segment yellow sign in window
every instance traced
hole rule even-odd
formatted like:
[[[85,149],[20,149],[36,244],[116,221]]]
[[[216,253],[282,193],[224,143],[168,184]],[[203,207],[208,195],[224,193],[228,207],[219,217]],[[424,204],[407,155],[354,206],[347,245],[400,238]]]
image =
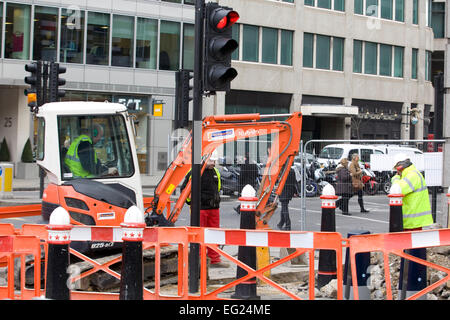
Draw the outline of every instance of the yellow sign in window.
[[[154,104],[153,107],[153,116],[162,117],[163,115],[163,104]]]

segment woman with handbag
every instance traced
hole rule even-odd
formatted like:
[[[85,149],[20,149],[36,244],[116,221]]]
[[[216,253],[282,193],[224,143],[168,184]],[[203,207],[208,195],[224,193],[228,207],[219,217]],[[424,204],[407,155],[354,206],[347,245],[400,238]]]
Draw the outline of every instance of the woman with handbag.
[[[361,179],[363,174],[361,169],[359,165],[359,155],[356,153],[352,155],[352,159],[350,164],[349,165],[349,169],[352,179],[352,184],[354,192],[352,195],[357,194],[358,196],[358,201],[360,208],[360,212],[363,213],[368,213],[369,211],[364,208],[363,197],[363,189],[364,185]]]
[[[349,200],[353,193],[352,182],[351,176],[348,167],[348,160],[345,158],[339,162],[339,164],[336,169],[337,178],[336,189],[336,195],[340,195],[342,197],[336,201],[336,207],[342,210],[342,215],[352,215],[348,211],[348,204]]]

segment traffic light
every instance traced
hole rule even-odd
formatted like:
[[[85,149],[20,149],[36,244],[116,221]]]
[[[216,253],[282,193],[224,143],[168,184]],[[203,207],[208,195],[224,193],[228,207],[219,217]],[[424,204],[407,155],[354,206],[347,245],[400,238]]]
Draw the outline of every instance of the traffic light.
[[[175,120],[176,122],[175,127],[178,128],[182,127],[186,128],[188,126],[189,116],[189,101],[193,100],[193,91],[192,93],[193,86],[191,83],[191,79],[193,79],[193,72],[190,70],[180,70],[176,72],[176,105]]]
[[[61,98],[65,96],[65,90],[61,89],[58,88],[66,84],[66,80],[64,78],[60,78],[59,75],[65,73],[66,71],[66,67],[61,66],[57,63],[52,62],[50,65],[50,75],[49,82],[50,98],[50,102],[54,102],[59,101],[59,98]]]
[[[41,98],[42,100],[42,65],[41,61],[36,61],[38,62],[33,62],[25,65],[25,70],[31,73],[31,75],[24,78],[25,83],[29,84],[30,88],[26,88],[24,92],[28,99],[28,105],[32,110],[41,105],[42,103]]]
[[[232,38],[232,26],[239,18],[239,14],[231,8],[220,6],[216,3],[208,2],[205,7],[204,51],[203,80],[203,89],[212,93],[216,91],[229,91],[230,87],[230,83],[237,75],[237,71],[231,67],[231,54],[237,49],[238,45],[237,41]]]

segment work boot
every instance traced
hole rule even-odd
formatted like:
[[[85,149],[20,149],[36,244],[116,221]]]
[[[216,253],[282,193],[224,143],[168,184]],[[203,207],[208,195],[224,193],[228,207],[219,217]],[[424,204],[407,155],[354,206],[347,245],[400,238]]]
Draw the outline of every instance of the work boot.
[[[219,262],[215,263],[211,263],[210,265],[210,268],[228,268],[229,266],[229,264],[225,262]]]

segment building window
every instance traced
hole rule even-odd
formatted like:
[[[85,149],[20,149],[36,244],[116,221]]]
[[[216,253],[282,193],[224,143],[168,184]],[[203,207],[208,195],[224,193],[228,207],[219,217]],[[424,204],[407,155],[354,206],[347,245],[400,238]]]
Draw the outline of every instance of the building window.
[[[60,57],[60,61],[66,63],[83,63],[84,51],[84,29],[85,13],[84,11],[68,9],[62,9],[61,14],[61,22]]]
[[[344,39],[342,38],[334,37],[333,40],[333,70],[339,71],[343,71],[344,49]]]
[[[58,8],[35,6],[34,19],[34,30],[33,53],[33,60],[56,61],[57,43]]]
[[[377,47],[378,47],[376,43],[369,42],[365,42],[364,51],[364,73],[367,74],[377,74]]]
[[[392,46],[388,45],[380,44],[380,75],[385,76],[391,76],[392,62]]]
[[[269,63],[276,64],[278,59],[277,55],[278,49],[278,29],[262,27],[262,63]]]
[[[291,66],[292,64],[293,44],[293,32],[288,30],[281,30],[281,59],[280,63],[283,65],[287,65]]]
[[[311,6],[326,9],[330,9],[338,11],[345,11],[345,0],[304,0],[304,4],[308,6]]]
[[[383,19],[393,20],[397,21],[404,22],[404,0],[354,0],[354,13],[373,17],[379,17]]]
[[[392,19],[393,17],[393,0],[381,0],[381,18],[388,19]]]
[[[195,45],[194,40],[195,30],[194,25],[185,23],[183,26],[183,69],[187,69],[192,70],[194,69],[194,65]]]
[[[331,0],[317,0],[317,7],[321,8],[330,9],[331,9]]]
[[[109,65],[109,41],[110,19],[110,15],[105,13],[88,12],[87,29],[87,47],[86,62],[87,64],[102,65]]]
[[[237,24],[237,23],[232,26],[232,39],[234,39],[239,45],[240,31],[240,24]],[[232,60],[239,60],[239,46],[238,49],[233,51],[232,56]]]
[[[431,81],[431,71],[432,73],[431,64],[431,60],[432,52],[430,51],[426,51],[425,58],[425,80],[427,81]]]
[[[133,57],[134,55],[133,51],[134,43],[133,45],[134,33],[134,17],[131,16],[113,15],[112,43],[112,48],[111,53],[112,57],[111,66],[128,67],[133,67]]]
[[[330,39],[332,39],[328,36],[318,35],[316,37],[316,68],[321,69],[330,69]]]
[[[243,25],[243,60],[245,61],[258,62],[259,36],[259,27],[250,25]]]
[[[418,49],[414,48],[412,50],[412,57],[411,74],[411,78],[413,79],[417,79],[417,75],[418,65],[417,66],[418,58]]]
[[[170,70],[175,71],[179,69],[180,51],[180,23],[176,22],[166,21],[161,21],[160,38],[159,70]]]
[[[355,14],[359,14],[363,15],[364,13],[364,0],[354,0],[354,12]]]
[[[3,4],[4,3],[0,2],[0,22],[1,20],[0,29],[0,44],[2,43],[3,37]],[[1,52],[0,55],[1,56],[2,56]]]
[[[310,6],[314,6],[315,4],[315,0],[304,0],[304,4]]]
[[[6,7],[5,36],[5,58],[16,59],[20,59],[29,60],[30,45],[29,47],[30,41],[31,13],[31,6],[22,4],[8,3],[7,2]]]
[[[404,22],[404,0],[395,0],[395,20],[400,22]]]
[[[397,77],[402,78],[403,76],[403,65],[404,57],[403,59],[404,53],[404,48],[402,47],[394,46],[394,77]]]
[[[426,6],[426,24],[428,27],[432,27],[432,0],[425,0],[427,1]]]
[[[158,21],[154,19],[142,18],[137,17],[136,36],[136,68],[156,69],[157,57],[158,25]]]
[[[418,23],[418,1],[420,0],[413,0],[413,16],[412,23],[417,25]]]
[[[365,13],[365,15],[369,16],[378,17],[378,0],[366,0]]]
[[[435,38],[444,38],[445,36],[445,2],[433,2],[432,5],[432,26]]]
[[[359,40],[354,40],[353,45],[353,72],[358,73],[362,73],[362,64],[363,58],[362,60],[363,54],[363,42]]]
[[[313,55],[314,49],[314,34],[308,33],[304,33],[303,55],[303,67],[306,67],[313,68],[313,61],[314,53]]]

